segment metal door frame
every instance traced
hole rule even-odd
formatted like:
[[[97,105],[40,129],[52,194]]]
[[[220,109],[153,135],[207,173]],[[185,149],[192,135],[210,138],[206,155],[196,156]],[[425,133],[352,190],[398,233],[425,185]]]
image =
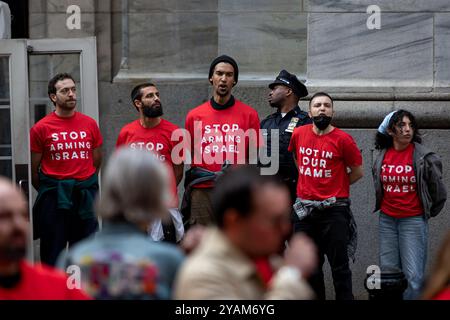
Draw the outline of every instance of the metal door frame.
[[[26,42],[22,40],[0,40],[0,55],[9,57],[9,80],[10,102],[11,140],[12,174],[13,181],[16,181],[16,175],[15,164],[20,163],[25,164],[30,163],[30,156],[29,152],[23,153],[23,150],[29,150],[29,138],[28,131],[24,131],[23,128],[29,128],[29,120],[28,71]],[[23,106],[14,109],[14,105]],[[15,127],[15,123],[20,125]],[[30,169],[27,173],[30,174]]]
[[[80,74],[81,94],[82,106],[77,106],[77,110],[91,117],[99,123],[98,102],[97,60],[96,43],[96,37],[88,37],[86,38],[56,39],[45,39],[27,40],[27,44],[28,52],[32,54],[51,54],[76,53],[80,54]],[[95,69],[95,75],[91,73]]]

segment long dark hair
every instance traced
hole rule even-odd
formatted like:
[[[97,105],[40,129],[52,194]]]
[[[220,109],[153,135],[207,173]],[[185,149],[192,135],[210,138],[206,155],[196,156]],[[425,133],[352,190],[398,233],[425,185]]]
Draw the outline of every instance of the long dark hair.
[[[402,121],[405,116],[411,121],[411,126],[414,130],[412,142],[422,143],[422,139],[420,134],[416,119],[412,113],[406,110],[400,109],[392,115],[387,128],[396,133],[397,131],[396,125]],[[375,138],[375,148],[379,150],[383,149],[387,149],[393,146],[393,139],[390,135],[381,133],[377,131]]]

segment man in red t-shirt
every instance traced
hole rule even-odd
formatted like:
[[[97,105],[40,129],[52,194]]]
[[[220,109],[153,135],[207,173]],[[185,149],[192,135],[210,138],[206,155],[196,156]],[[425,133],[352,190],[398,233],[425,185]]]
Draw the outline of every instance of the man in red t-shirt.
[[[48,95],[56,109],[36,123],[30,130],[32,185],[39,192],[33,209],[34,239],[40,238],[40,257],[42,262],[50,265],[54,265],[58,256],[67,244],[71,245],[95,232],[98,226],[92,204],[98,190],[98,178],[97,174],[102,160],[101,146],[103,141],[99,128],[95,120],[81,113],[76,110],[76,88],[74,79],[67,72],[54,76],[48,83]]]
[[[310,283],[316,292],[318,299],[325,299],[325,289],[322,268],[326,254],[331,267],[336,296],[336,300],[353,299],[351,273],[348,260],[349,256],[353,258],[356,247],[356,226],[350,209],[349,192],[349,186],[363,176],[361,153],[353,139],[350,135],[330,124],[334,112],[332,98],[326,93],[320,92],[313,95],[309,103],[309,114],[314,123],[296,128],[292,136],[288,150],[292,152],[298,168],[299,174],[297,189],[297,198],[294,208],[296,213],[294,227],[295,232],[305,232],[315,241],[319,249],[319,267],[315,275],[310,278]]]
[[[212,61],[208,78],[213,87],[213,95],[211,99],[191,110],[186,117],[185,127],[190,136],[191,168],[186,174],[185,184],[186,190],[182,208],[184,215],[189,217],[189,225],[199,224],[208,225],[214,220],[211,205],[210,197],[215,178],[222,169],[225,163],[240,164],[257,163],[257,150],[259,138],[259,118],[257,112],[249,106],[234,98],[232,91],[238,80],[238,66],[234,59],[223,54]]]
[[[28,205],[24,196],[10,181],[0,177],[0,300],[74,300],[84,300],[90,298],[83,291],[79,289],[71,282],[68,285],[67,277],[64,273],[45,266],[33,266],[24,260],[26,253],[29,232]]]
[[[166,221],[156,221],[152,226],[150,230],[151,237],[155,240],[164,240],[170,242],[179,242],[184,234],[184,229],[181,214],[178,209],[178,201],[177,186],[183,178],[183,171],[184,165],[180,156],[176,154],[172,155],[172,151],[178,142],[175,138],[172,141],[172,133],[180,128],[172,123],[162,118],[163,112],[159,91],[153,83],[143,83],[134,87],[131,93],[131,99],[134,106],[139,113],[139,118],[123,127],[120,132],[116,144],[116,148],[126,145],[134,149],[151,151],[156,158],[165,164],[168,169],[171,193],[168,205],[171,218]]]

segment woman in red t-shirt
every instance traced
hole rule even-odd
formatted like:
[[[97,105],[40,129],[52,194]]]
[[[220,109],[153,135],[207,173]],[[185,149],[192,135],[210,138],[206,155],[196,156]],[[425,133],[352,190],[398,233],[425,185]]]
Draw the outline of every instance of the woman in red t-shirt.
[[[436,300],[450,300],[450,231],[448,231],[444,241],[441,246],[436,259],[434,267],[427,282],[422,298],[427,300],[431,299]]]
[[[434,153],[423,147],[415,118],[411,113],[405,110],[398,110],[387,115],[379,127],[376,137],[375,146],[380,151],[374,163],[373,172],[376,195],[376,207],[375,211],[379,211],[380,266],[382,270],[402,270],[408,282],[408,286],[404,294],[404,299],[416,299],[420,298],[423,282],[427,255],[428,235],[428,219],[438,214],[441,210],[447,198],[445,186],[442,180],[442,164],[440,158]]]

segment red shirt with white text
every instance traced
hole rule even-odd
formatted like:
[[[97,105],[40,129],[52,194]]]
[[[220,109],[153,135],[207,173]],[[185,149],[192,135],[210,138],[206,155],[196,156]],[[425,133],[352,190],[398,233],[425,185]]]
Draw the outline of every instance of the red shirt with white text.
[[[171,141],[172,132],[179,128],[178,126],[162,118],[158,125],[152,128],[146,128],[142,126],[139,119],[124,126],[120,132],[116,144],[116,148],[124,145],[128,145],[133,149],[150,151],[153,152],[157,159],[166,164],[170,175],[170,186],[173,197],[171,207],[178,207],[177,185],[173,167],[174,163],[171,154],[174,147],[178,142],[176,141]]]
[[[350,182],[347,172],[347,167],[354,167],[362,165],[362,158],[361,153],[352,137],[348,134],[338,128],[334,128],[331,132],[320,136],[314,133],[312,124],[297,127],[293,132],[288,150],[295,153],[297,161],[299,173],[297,188],[297,196],[306,200],[324,200],[331,197],[342,198],[348,198]]]
[[[94,119],[79,112],[75,112],[73,116],[69,117],[59,117],[54,111],[35,124],[30,131],[30,145],[32,153],[42,153],[42,159],[40,164],[42,172],[48,176],[57,179],[67,179],[86,180],[95,173],[96,169],[94,165],[93,150],[101,146],[103,141],[98,125]]]
[[[248,163],[249,146],[254,147],[256,152],[261,141],[259,137],[260,124],[258,115],[256,110],[236,99],[235,104],[223,110],[217,110],[212,107],[210,100],[190,111],[186,118],[185,127],[189,132],[191,139],[191,150],[193,150],[191,167],[200,167],[215,172],[220,171],[223,163],[227,160],[232,164],[241,164]],[[211,187],[213,183],[207,182],[194,186],[197,187]]]
[[[417,192],[417,186],[413,163],[414,144],[410,143],[406,149],[400,151],[390,148],[386,151],[382,164],[381,171],[381,181],[383,188],[383,196],[381,204],[381,211],[390,216],[398,218],[415,216],[423,214],[422,205]]]

